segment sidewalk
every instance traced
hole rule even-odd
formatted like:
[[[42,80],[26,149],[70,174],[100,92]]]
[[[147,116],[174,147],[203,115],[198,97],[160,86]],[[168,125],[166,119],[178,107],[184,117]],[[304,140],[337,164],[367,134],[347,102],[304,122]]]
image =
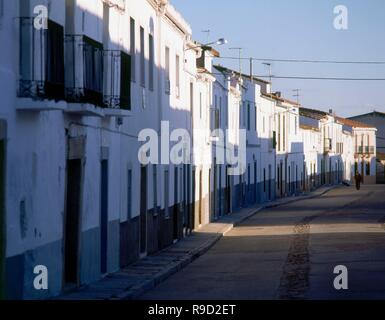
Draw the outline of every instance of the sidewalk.
[[[329,186],[320,188],[312,193],[295,197],[290,197],[248,208],[242,209],[228,216],[222,218],[215,222],[209,224],[196,231],[190,236],[167,248],[154,255],[145,258],[115,273],[109,275],[97,282],[86,286],[75,291],[58,297],[55,299],[64,300],[130,300],[135,299],[155,287],[160,283],[186,266],[209,250],[215,243],[236,226],[263,209],[271,208],[301,200],[319,197],[336,187],[334,186]]]

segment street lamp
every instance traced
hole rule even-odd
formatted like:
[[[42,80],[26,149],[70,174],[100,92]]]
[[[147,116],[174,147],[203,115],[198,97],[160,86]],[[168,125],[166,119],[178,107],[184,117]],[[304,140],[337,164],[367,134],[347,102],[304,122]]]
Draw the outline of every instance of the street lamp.
[[[192,49],[203,48],[208,47],[212,45],[223,45],[228,43],[228,41],[224,38],[220,38],[216,41],[205,44],[201,44],[194,47],[188,48],[184,51],[187,51]]]

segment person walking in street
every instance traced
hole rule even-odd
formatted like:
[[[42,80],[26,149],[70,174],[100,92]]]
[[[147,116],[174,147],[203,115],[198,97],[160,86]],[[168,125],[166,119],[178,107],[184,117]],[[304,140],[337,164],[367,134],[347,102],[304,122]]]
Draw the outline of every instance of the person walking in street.
[[[357,190],[360,190],[362,178],[361,174],[357,171],[355,175],[355,179],[356,187]]]

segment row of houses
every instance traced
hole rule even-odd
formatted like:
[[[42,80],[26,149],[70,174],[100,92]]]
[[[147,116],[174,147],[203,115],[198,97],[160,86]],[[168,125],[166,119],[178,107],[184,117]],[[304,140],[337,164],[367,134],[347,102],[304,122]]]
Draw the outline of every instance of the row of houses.
[[[3,297],[14,299],[44,299],[92,282],[135,261],[169,246],[204,225],[242,208],[278,198],[297,195],[323,185],[350,181],[356,171],[360,171],[366,182],[374,182],[376,129],[359,122],[338,117],[333,113],[307,109],[271,90],[271,83],[215,64],[214,60],[220,53],[213,48],[193,41],[191,27],[167,0],[20,0],[4,2],[0,23],[0,32],[3,48],[0,58],[0,77],[2,102],[0,110],[0,276],[0,292]],[[49,290],[36,290],[33,285],[36,265],[46,266],[49,274]]]

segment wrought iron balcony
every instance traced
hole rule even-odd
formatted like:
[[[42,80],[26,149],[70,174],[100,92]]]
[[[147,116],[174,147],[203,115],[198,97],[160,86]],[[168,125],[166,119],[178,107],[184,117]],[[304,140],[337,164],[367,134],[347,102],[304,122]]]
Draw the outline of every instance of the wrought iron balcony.
[[[131,60],[129,55],[119,50],[108,50],[104,52],[105,70],[104,97],[103,101],[104,107],[108,108],[130,110],[131,108]]]
[[[38,29],[34,27],[34,18],[28,17],[19,18],[20,38],[20,77],[18,91],[18,96],[24,98],[42,99],[57,100],[64,100],[64,30],[62,26],[48,19],[48,29]]]
[[[103,45],[83,35],[65,35],[65,59],[66,63],[65,76],[65,95],[67,101],[77,103],[87,103],[102,107],[103,105],[103,88],[104,66],[104,60]]]

